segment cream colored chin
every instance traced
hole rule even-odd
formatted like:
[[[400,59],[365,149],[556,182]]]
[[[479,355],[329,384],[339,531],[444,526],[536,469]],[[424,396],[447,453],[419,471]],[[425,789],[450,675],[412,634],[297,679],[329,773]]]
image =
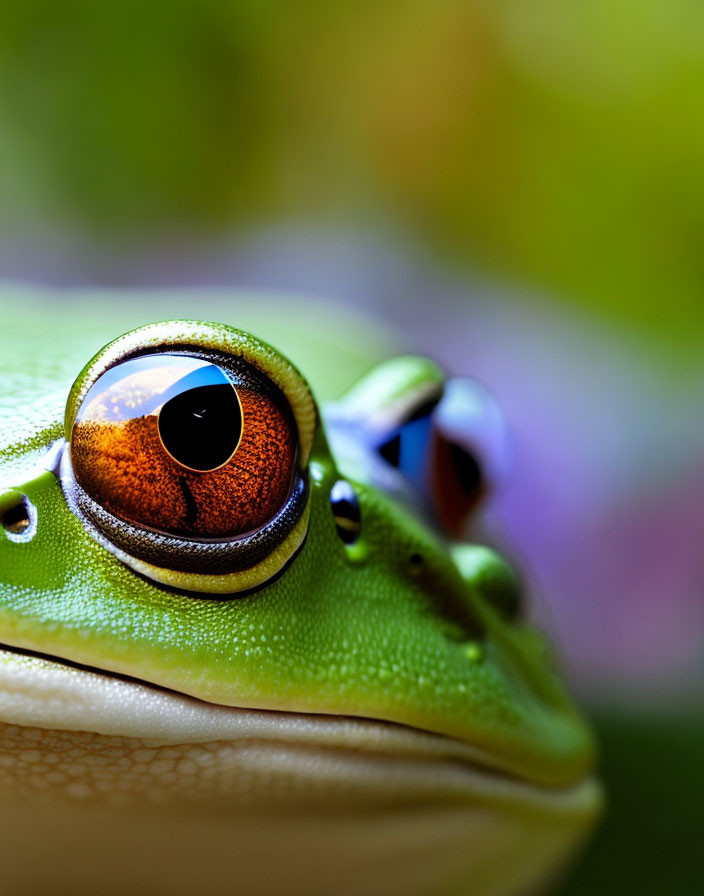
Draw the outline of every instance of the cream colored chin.
[[[138,683],[0,649],[0,829],[3,839],[3,893],[49,892],[94,893],[253,893],[440,893],[466,879],[477,896],[517,893],[524,884],[534,885],[565,860],[591,824],[599,803],[599,790],[591,780],[564,791],[545,791],[487,770],[487,756],[453,740],[381,722],[217,706]]]

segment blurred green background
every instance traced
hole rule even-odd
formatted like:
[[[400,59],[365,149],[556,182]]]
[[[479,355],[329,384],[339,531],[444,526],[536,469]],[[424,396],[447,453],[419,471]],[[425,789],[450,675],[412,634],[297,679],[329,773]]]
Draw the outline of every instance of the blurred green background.
[[[420,0],[283,4],[259,0],[124,0],[120,3],[27,1],[4,4],[0,35],[0,185],[2,226],[13,233],[58,227],[89,231],[94,237],[197,236],[275,219],[329,219],[401,226],[443,252],[596,310],[677,349],[701,337],[704,209],[704,117],[702,113],[704,6],[691,0],[596,0],[569,4],[555,0]]]
[[[637,402],[640,417],[657,415],[660,426],[704,458],[701,396],[704,370],[704,5],[690,0],[597,0],[569,3],[552,0],[452,0],[276,4],[265,0],[123,0],[119,3],[29,1],[4,3],[0,31],[0,275],[45,282],[143,285],[178,281],[168,259],[191,253],[196,267],[207,267],[209,248],[232,254],[248,235],[281,231],[365,234],[370,241],[418,248],[450,278],[483,276],[512,290],[514,330],[527,320],[587,321],[597,369],[604,333],[612,354],[637,357],[648,383],[666,384],[651,412],[652,385],[645,386]],[[604,743],[604,770],[611,797],[610,815],[565,893],[693,893],[702,880],[698,815],[703,802],[701,691],[649,709],[650,689],[614,708],[606,678],[588,697]],[[643,469],[632,520],[662,513],[661,496],[674,493],[666,478],[654,503],[645,501],[652,460],[677,466],[657,445],[638,445],[634,437],[627,463]],[[686,589],[688,606],[704,597],[704,565],[699,560],[676,591],[661,593],[675,615]],[[683,538],[701,530],[703,513],[695,503],[690,516],[678,518]],[[677,483],[683,497],[701,483],[704,463],[690,463],[691,476]],[[459,288],[443,313],[461,315],[469,299]],[[619,610],[623,627],[639,612],[637,595]],[[611,463],[597,417],[589,437]],[[412,325],[398,305],[387,315],[398,330]],[[590,387],[584,374],[574,382],[575,401]],[[681,562],[666,544],[661,563],[675,566]],[[558,327],[546,353],[562,351]],[[591,384],[594,403],[609,391]],[[592,489],[610,491],[594,472]],[[634,667],[630,684],[635,694],[640,670]],[[630,426],[630,420],[613,416],[612,425]]]

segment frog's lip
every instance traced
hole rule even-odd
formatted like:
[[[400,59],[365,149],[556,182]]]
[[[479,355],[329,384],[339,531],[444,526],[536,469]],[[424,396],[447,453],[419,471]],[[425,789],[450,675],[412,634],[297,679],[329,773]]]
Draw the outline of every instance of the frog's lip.
[[[459,739],[388,721],[368,718],[233,707],[208,702],[140,680],[0,644],[0,724],[64,731],[89,732],[108,737],[138,739],[151,746],[188,745],[223,743],[252,744],[282,756],[308,754],[317,770],[324,770],[332,756],[336,763],[370,761],[390,768],[390,759],[401,769],[412,770],[409,780],[399,778],[412,797],[461,799],[468,787],[475,795],[480,781],[487,792],[554,812],[591,818],[599,811],[600,790],[591,775],[564,787],[545,787],[499,765],[488,753]]]

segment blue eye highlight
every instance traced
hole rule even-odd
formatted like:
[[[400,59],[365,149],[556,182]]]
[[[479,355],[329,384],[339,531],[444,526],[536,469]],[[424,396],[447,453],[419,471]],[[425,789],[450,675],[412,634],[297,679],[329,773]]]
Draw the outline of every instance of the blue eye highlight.
[[[397,468],[409,479],[420,486],[426,478],[432,428],[431,415],[427,414],[406,423],[389,439],[378,448],[379,453],[389,463]]]
[[[509,463],[510,447],[504,418],[495,400],[483,386],[468,378],[452,378],[446,381],[442,394],[435,402],[422,404],[400,424],[388,429],[385,440],[376,444],[376,451],[388,464],[398,470],[429,504],[443,528],[454,536],[461,536],[471,515],[488,494],[500,487],[505,479]]]

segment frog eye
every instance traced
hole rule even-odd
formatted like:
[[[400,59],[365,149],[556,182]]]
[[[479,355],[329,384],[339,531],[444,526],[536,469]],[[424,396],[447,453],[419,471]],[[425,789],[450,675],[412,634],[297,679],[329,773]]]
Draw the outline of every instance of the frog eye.
[[[306,467],[316,413],[309,391],[299,374],[269,347],[229,328],[190,324],[190,344],[183,344],[189,322],[164,324],[159,351],[144,351],[145,327],[117,341],[88,366],[89,374],[74,387],[67,411],[68,460],[64,482],[68,503],[89,525],[100,540],[130,566],[162,583],[191,590],[225,593],[253,587],[276,574],[301,545],[307,526],[308,489]]]
[[[496,401],[487,390],[474,380],[463,378],[449,378],[430,400],[427,396],[407,408],[406,415],[377,444],[377,453],[391,466],[399,470],[428,500],[441,524],[453,535],[461,535],[469,515],[485,496],[500,486],[505,479],[509,464],[508,439],[504,419]]]
[[[296,428],[289,410],[267,381],[247,371],[229,370],[211,361],[187,355],[157,354],[127,360],[103,374],[88,392],[79,409],[70,435],[71,458],[76,481],[95,501],[120,519],[157,531],[180,536],[202,538],[233,538],[260,528],[282,507],[293,486],[296,456]]]

